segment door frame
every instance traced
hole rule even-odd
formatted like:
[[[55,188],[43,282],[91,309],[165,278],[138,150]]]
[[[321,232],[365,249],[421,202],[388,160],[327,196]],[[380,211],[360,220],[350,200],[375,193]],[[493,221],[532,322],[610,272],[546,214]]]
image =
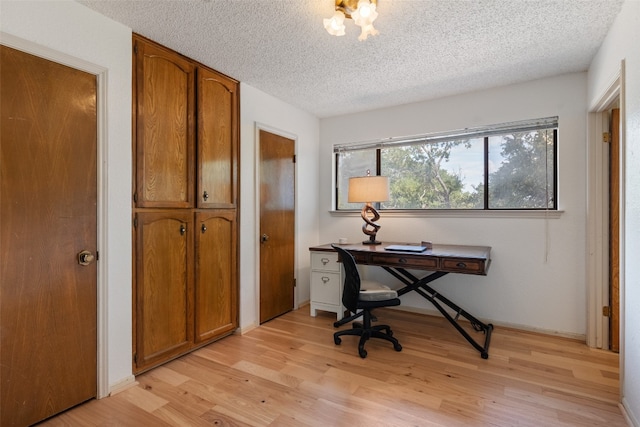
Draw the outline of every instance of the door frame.
[[[252,239],[254,243],[256,265],[255,272],[255,296],[254,303],[255,309],[254,313],[255,319],[255,324],[259,326],[260,318],[260,254],[261,246],[259,241],[260,213],[260,132],[262,130],[294,141],[294,154],[298,153],[298,137],[290,133],[259,122],[255,122],[254,135],[255,144],[254,153],[254,159],[255,163],[254,172],[254,230]],[[294,219],[294,278],[296,285],[294,288],[294,295],[293,310],[297,310],[299,306],[298,295],[298,274],[299,270],[298,247],[298,221]],[[298,171],[297,164],[294,164],[294,209],[296,218],[299,211],[298,206]]]
[[[0,31],[1,41],[3,45],[82,71],[95,75],[97,80],[97,98],[96,102],[97,128],[97,206],[96,210],[97,222],[97,249],[100,259],[97,265],[97,300],[96,304],[97,312],[97,347],[96,351],[97,361],[97,384],[96,395],[98,399],[106,397],[110,394],[108,379],[108,318],[107,303],[108,299],[107,278],[107,224],[108,200],[106,168],[104,166],[108,158],[107,143],[107,69],[96,64]]]
[[[619,68],[606,89],[588,110],[587,187],[587,249],[586,254],[587,306],[587,342],[589,346],[608,350],[609,342],[609,318],[602,315],[602,307],[609,305],[609,253],[608,246],[609,236],[608,187],[609,181],[608,177],[609,169],[607,148],[602,141],[603,132],[608,132],[608,112],[618,101],[620,110],[620,202],[620,240],[619,244],[620,256],[620,349],[620,366],[622,370],[624,355],[624,286],[625,270],[624,266],[625,254],[625,154],[625,100],[624,95],[625,79],[623,59]]]

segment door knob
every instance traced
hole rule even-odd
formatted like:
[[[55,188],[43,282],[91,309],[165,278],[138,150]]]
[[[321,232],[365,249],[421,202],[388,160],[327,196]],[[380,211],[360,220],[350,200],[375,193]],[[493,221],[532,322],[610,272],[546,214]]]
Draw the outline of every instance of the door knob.
[[[81,265],[86,266],[90,264],[90,263],[94,261],[95,257],[90,251],[84,250],[79,253],[78,254],[78,263]]]
[[[265,234],[263,234],[260,239],[261,243],[264,243],[268,241],[269,240],[269,236]]]

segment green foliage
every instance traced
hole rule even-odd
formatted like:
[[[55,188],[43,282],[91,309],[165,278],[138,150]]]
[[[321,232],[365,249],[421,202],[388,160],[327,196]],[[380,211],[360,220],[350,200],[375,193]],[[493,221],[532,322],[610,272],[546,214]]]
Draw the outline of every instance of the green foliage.
[[[527,208],[531,209],[553,207],[553,168],[548,168],[546,164],[553,165],[553,131],[536,131],[495,137],[496,142],[490,140],[490,149],[499,144],[503,160],[499,168],[489,176],[489,198],[490,208]]]
[[[437,143],[390,148],[382,150],[382,174],[390,177],[392,200],[383,204],[384,209],[455,209],[476,208],[477,202],[475,194],[464,191],[464,185],[462,173],[453,173],[443,168],[443,163],[449,162],[452,148],[462,145],[470,147],[469,140],[454,140]]]

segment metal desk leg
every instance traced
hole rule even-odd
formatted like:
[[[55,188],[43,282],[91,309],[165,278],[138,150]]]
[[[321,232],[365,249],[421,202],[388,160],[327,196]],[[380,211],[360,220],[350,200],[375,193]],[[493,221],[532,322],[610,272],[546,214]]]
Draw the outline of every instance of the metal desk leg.
[[[415,291],[433,304],[441,313],[471,345],[479,351],[483,359],[487,359],[493,325],[482,322],[450,300],[440,294],[434,289],[427,284],[447,274],[447,272],[435,272],[420,279],[414,276],[406,270],[400,268],[382,267],[395,277],[402,281],[407,286],[397,292],[400,296],[411,291]],[[462,328],[458,322],[460,316],[468,320],[475,331],[482,332],[485,334],[484,346],[477,342],[467,331]],[[455,318],[450,315],[440,303],[440,301],[457,313]]]

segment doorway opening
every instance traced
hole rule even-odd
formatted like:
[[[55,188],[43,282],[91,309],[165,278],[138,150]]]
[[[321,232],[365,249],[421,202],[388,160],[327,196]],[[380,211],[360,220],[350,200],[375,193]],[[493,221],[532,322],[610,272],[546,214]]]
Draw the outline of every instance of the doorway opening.
[[[621,308],[620,290],[623,285],[624,211],[624,155],[624,143],[623,72],[624,62],[619,73],[593,108],[588,118],[589,134],[589,142],[587,164],[587,245],[586,276],[588,287],[588,309],[587,342],[589,346],[618,352],[620,348]]]

